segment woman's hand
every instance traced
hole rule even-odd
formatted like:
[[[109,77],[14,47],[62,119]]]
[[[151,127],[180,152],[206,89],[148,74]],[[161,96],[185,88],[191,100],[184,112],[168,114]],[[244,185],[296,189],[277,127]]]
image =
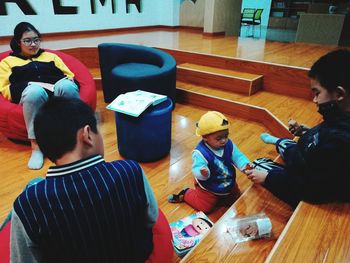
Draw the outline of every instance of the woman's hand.
[[[268,174],[267,172],[255,169],[250,169],[252,170],[247,170],[246,172],[248,179],[250,179],[252,182],[260,184],[264,183]]]

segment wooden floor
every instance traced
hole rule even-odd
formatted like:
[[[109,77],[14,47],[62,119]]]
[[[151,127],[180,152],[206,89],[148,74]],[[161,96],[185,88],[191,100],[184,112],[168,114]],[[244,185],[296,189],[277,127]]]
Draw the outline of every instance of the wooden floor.
[[[82,46],[95,46],[99,43],[106,42],[114,42],[135,43],[144,45],[185,50],[194,52],[236,57],[307,68],[320,56],[335,48],[331,46],[310,45],[270,42],[264,40],[227,37],[207,37],[196,31],[165,29],[155,31],[151,30],[119,34],[102,34],[86,35],[82,34],[73,39],[66,40],[61,37],[48,37],[42,45],[47,48],[58,49],[72,48]],[[161,160],[156,162],[141,164],[154,191],[160,208],[164,211],[169,221],[175,221],[195,211],[185,204],[170,204],[166,201],[168,195],[193,184],[193,177],[191,173],[191,152],[200,139],[195,134],[195,124],[201,115],[210,109],[178,102],[172,116],[172,147],[169,155]],[[29,180],[36,177],[43,177],[48,167],[52,164],[46,159],[44,168],[38,171],[27,170],[27,164],[30,154],[30,148],[26,145],[16,144],[0,135],[0,222],[4,219],[10,210],[14,200]],[[284,96],[262,91],[248,97],[236,93],[227,94],[222,91],[209,90],[207,87],[178,82],[178,85],[187,86],[211,95],[216,95],[233,100],[267,108],[284,123],[292,116],[309,125],[314,125],[321,120],[315,110],[315,106],[308,100]],[[258,136],[262,133],[269,131],[268,127],[250,120],[238,118],[233,111],[228,117],[230,121],[230,137],[251,160],[263,156],[272,158],[276,157],[275,148],[262,143]],[[104,138],[105,148],[105,157],[107,161],[122,158],[117,151],[115,125],[113,113],[105,109],[106,104],[103,102],[102,91],[98,89],[98,98],[97,109],[101,114],[101,130]],[[237,182],[243,192],[252,185],[243,174],[238,173]],[[208,215],[213,221],[217,221],[226,209],[222,209]],[[0,40],[0,51],[8,50],[7,46]],[[180,261],[178,257],[174,257],[174,262]]]
[[[96,47],[99,43],[110,42],[131,43],[156,47],[185,50],[195,52],[241,58],[246,60],[261,61],[286,65],[301,67],[310,67],[315,60],[322,55],[336,48],[335,46],[320,45],[316,44],[292,43],[287,43],[272,41],[267,41],[263,39],[236,37],[214,36],[214,37],[203,35],[201,30],[197,30],[161,28],[157,30],[153,29],[137,29],[113,33],[112,31],[102,32],[76,33],[67,37],[50,35],[43,38],[42,46],[47,48],[60,49],[79,47]],[[4,51],[9,49],[8,38],[0,38],[0,52]]]

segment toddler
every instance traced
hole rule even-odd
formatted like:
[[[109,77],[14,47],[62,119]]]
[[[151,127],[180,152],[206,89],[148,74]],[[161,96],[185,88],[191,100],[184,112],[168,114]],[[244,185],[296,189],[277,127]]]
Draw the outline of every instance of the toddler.
[[[176,203],[184,201],[194,208],[204,212],[209,212],[213,210],[222,200],[224,204],[231,205],[240,195],[240,191],[235,181],[236,175],[235,167],[244,172],[250,168],[250,161],[228,137],[229,133],[229,124],[228,120],[222,113],[215,111],[209,111],[201,117],[197,124],[196,133],[198,136],[202,136],[202,139],[196,147],[192,154],[193,163],[192,170],[195,180],[194,189],[185,188],[177,194],[173,194],[168,197],[168,201],[172,203]]]

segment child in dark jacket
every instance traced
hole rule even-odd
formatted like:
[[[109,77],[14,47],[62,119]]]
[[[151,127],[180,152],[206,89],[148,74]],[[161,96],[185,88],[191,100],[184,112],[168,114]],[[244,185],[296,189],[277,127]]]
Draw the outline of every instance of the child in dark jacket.
[[[276,145],[277,150],[285,162],[284,168],[272,166],[264,171],[256,169],[246,171],[249,179],[256,183],[262,184],[275,195],[294,207],[302,200],[320,203],[335,201],[350,202],[350,178],[345,167],[350,161],[350,51],[344,50],[336,50],[325,55],[316,61],[309,72],[309,76],[311,80],[311,89],[314,95],[313,101],[318,106],[318,111],[323,117],[323,122],[312,128],[299,125],[293,121],[289,123],[291,132],[301,138],[297,142],[284,138],[280,139],[268,134],[262,134],[261,139],[266,143]]]
[[[215,111],[209,111],[201,117],[197,125],[196,134],[203,137],[196,147],[192,154],[193,163],[192,170],[195,180],[195,189],[186,188],[177,194],[173,194],[168,197],[168,201],[172,203],[176,203],[184,201],[194,208],[204,212],[211,212],[218,204],[220,200],[229,205],[233,203],[240,195],[240,190],[236,183],[236,174],[235,167],[244,172],[249,166],[249,160],[228,137],[229,133],[229,123],[227,118],[219,112]]]

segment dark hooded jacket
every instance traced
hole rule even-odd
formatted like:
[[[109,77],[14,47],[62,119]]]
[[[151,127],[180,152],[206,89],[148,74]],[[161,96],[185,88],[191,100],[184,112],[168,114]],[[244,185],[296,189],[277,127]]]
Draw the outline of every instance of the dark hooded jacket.
[[[345,202],[350,202],[350,168],[346,165],[350,164],[350,112],[345,112],[340,110],[336,102],[330,102],[319,105],[319,111],[323,116],[323,122],[307,131],[304,135],[301,136],[297,144],[291,145],[285,149],[284,156],[286,166],[285,170],[271,170],[268,175],[264,184],[267,189],[283,200],[295,207],[301,200],[319,203],[336,201]]]

